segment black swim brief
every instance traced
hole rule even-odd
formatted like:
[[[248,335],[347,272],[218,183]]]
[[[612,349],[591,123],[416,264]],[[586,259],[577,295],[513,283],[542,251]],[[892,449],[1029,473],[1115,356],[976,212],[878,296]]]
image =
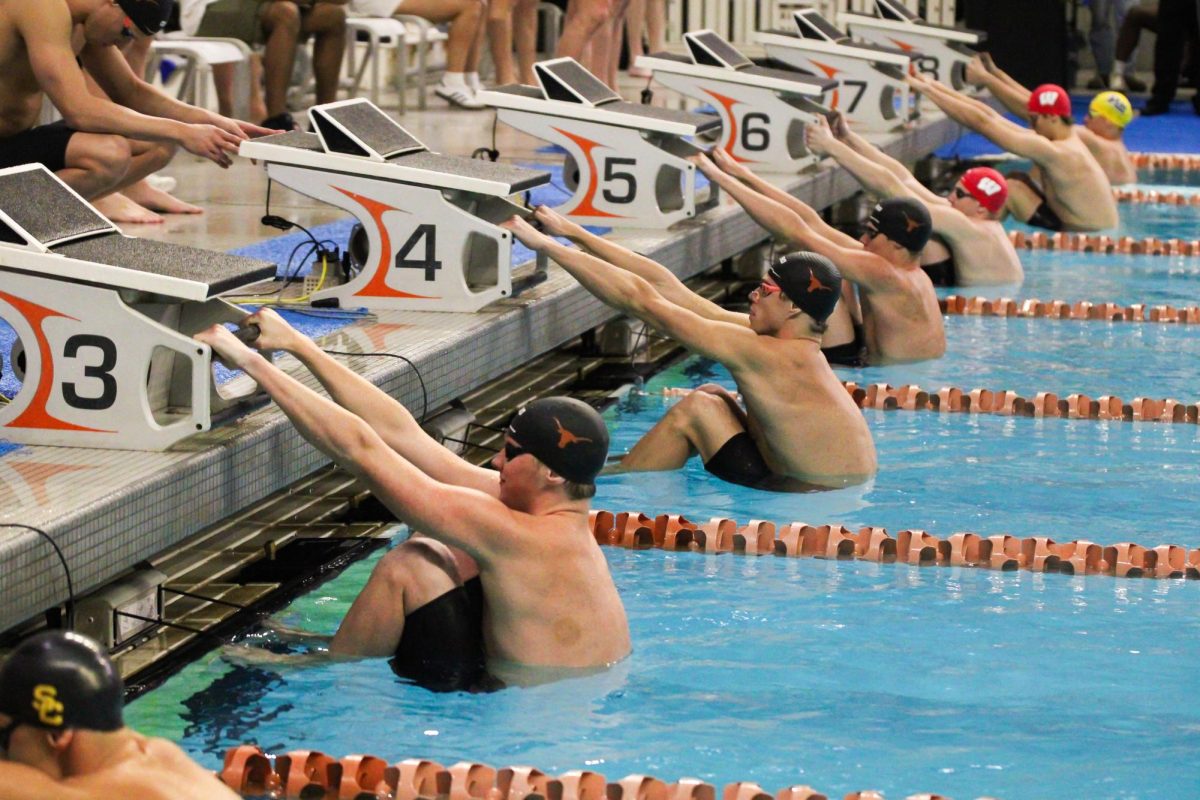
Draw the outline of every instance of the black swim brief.
[[[755,487],[773,476],[773,472],[766,463],[754,440],[747,431],[742,431],[729,439],[704,465],[706,470],[717,477],[728,482],[746,486]]]
[[[854,337],[852,341],[822,349],[822,353],[831,366],[861,367],[866,366],[866,351],[864,331],[861,323],[854,323]]]
[[[1033,213],[1025,222],[1030,225],[1057,232],[1063,230],[1063,224],[1060,218],[1048,205],[1045,192],[1029,174],[1024,172],[1014,172],[1007,175],[1009,181],[1017,181],[1027,186],[1041,198],[1042,202]]]
[[[33,163],[40,163],[52,172],[62,171],[66,166],[65,157],[69,141],[76,131],[68,127],[64,121],[60,120],[52,123],[35,127],[6,138],[0,139],[0,168],[6,168]]]
[[[484,599],[481,581],[477,576],[424,604],[406,616],[402,636],[390,664],[395,673],[433,691],[460,691],[480,688],[485,679],[486,658],[484,649],[482,625]]]
[[[933,285],[945,287],[957,285],[957,275],[955,261],[952,256],[941,261],[921,265],[921,269],[930,277]]]

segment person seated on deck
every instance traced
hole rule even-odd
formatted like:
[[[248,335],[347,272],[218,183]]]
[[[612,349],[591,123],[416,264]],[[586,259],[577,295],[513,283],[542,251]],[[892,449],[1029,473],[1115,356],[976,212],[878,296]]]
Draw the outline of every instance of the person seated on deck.
[[[920,257],[932,233],[932,221],[924,205],[909,197],[886,199],[874,207],[865,234],[859,241],[827,224],[812,207],[763,180],[721,149],[713,149],[711,160],[703,155],[696,157],[700,170],[744,207],[753,219],[790,247],[809,249],[831,259],[846,280],[834,318],[840,315],[853,324],[866,347],[866,362],[872,364],[919,361],[941,357],[947,349],[942,316],[931,280],[920,268]]]
[[[41,162],[88,201],[123,190],[165,165],[178,146],[227,168],[241,141],[273,131],[229,119],[178,101],[136,77],[117,46],[133,36],[151,36],[165,25],[174,0],[5,0],[0,11],[0,168]],[[64,117],[60,122],[37,126],[45,93]],[[110,100],[90,93],[82,69],[88,72]]]
[[[717,386],[687,394],[621,461],[616,471],[674,470],[698,452],[709,472],[726,481],[770,490],[802,490],[838,488],[867,481],[878,469],[873,440],[863,417],[820,353],[821,336],[840,295],[841,275],[826,258],[802,252],[777,260],[759,288],[752,293],[749,315],[725,310],[689,290],[664,266],[585,230],[545,207],[537,208],[535,218],[548,233],[542,233],[518,216],[505,223],[525,245],[550,256],[600,300],[665,332],[689,348],[722,364],[730,371],[746,404],[744,411],[732,394]],[[546,234],[566,236],[584,249],[564,245]]]
[[[0,763],[0,800],[109,800],[116,797],[143,800],[236,800],[239,796],[167,739],[146,737],[123,725],[124,690],[121,677],[107,655],[92,640],[72,632],[46,631],[22,640],[0,668],[0,748],[5,754]]]
[[[939,196],[922,185],[905,166],[850,130],[841,114],[835,114],[833,130],[824,117],[818,117],[818,123],[807,127],[806,143],[812,152],[833,158],[853,175],[871,194],[887,198],[909,197],[924,205],[932,220],[933,236],[921,252],[921,267],[937,286],[966,286],[988,284],[1020,284],[1025,276],[1017,253],[1000,222],[1008,192],[1006,179],[996,170],[986,167],[974,167],[963,174],[947,197]]]
[[[484,596],[483,637],[490,672],[506,682],[541,679],[551,669],[573,670],[606,667],[630,654],[628,620],[604,558],[588,527],[589,501],[608,452],[608,433],[597,411],[569,397],[533,401],[514,417],[491,470],[471,465],[432,440],[398,402],[321,351],[318,346],[286,325],[275,313],[266,308],[245,320],[260,327],[257,349],[289,351],[316,375],[334,399],[323,397],[284,373],[219,325],[195,335],[229,364],[248,373],[275,401],[308,441],[364,482],[377,498],[413,529],[468,555],[477,564]],[[347,618],[337,649],[384,656],[403,643],[405,628],[422,599],[435,597],[439,586],[413,587],[410,604],[405,569],[423,558],[444,569],[452,562],[446,550],[427,549],[427,554],[409,553],[379,567]],[[458,582],[439,578],[442,588]]]
[[[906,78],[912,88],[927,97],[953,120],[981,134],[1003,149],[1034,161],[1031,174],[1009,173],[1008,210],[1019,220],[1031,225],[1055,231],[1095,231],[1113,228],[1120,222],[1111,184],[1102,167],[1077,133],[1071,114],[1070,100],[1065,90],[1053,84],[1043,84],[1030,94],[1028,105],[1031,130],[1012,122],[986,104],[920,74],[911,74]]]
[[[1137,183],[1137,172],[1132,157],[1123,141],[1124,130],[1134,118],[1133,106],[1125,94],[1115,91],[1103,91],[1093,98],[1083,125],[1075,125],[1074,130],[1098,162],[1112,185]],[[1030,98],[1033,93],[999,68],[986,53],[973,58],[966,71],[968,81],[985,87],[1014,114],[1029,121]]]

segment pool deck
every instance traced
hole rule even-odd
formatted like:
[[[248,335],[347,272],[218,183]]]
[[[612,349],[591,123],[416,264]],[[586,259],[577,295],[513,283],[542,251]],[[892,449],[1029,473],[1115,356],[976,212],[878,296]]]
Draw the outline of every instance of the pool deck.
[[[148,558],[221,521],[328,464],[327,459],[306,443],[275,406],[260,402],[163,453],[25,446],[0,458],[0,521],[42,528],[55,539],[70,564],[76,595],[84,595]],[[474,314],[385,312],[372,321],[355,322],[323,339],[325,347],[350,352],[390,352],[402,354],[417,365],[428,389],[428,408],[432,410],[617,316],[553,264],[548,280],[520,298],[498,302]],[[767,235],[726,197],[718,207],[666,231],[624,231],[611,233],[612,238],[657,260],[685,280],[766,240]],[[0,631],[16,626],[67,599],[66,585],[54,550],[35,533],[10,528],[0,542],[0,597]],[[127,232],[222,249],[245,243],[221,234],[206,236],[206,226],[247,215],[244,206],[260,208],[266,179],[259,170],[253,194],[238,180],[239,203],[178,228],[127,228]],[[890,155],[909,163],[957,139],[960,128],[934,111],[905,133],[873,137]],[[860,188],[847,172],[826,162],[804,175],[779,177],[778,185],[819,209],[854,195]],[[394,358],[354,357],[347,364],[415,410],[421,408],[422,394],[411,368]],[[430,110],[417,122],[404,118],[434,149],[455,139],[437,132],[445,112]],[[317,383],[289,357],[280,364],[312,387]],[[316,209],[317,221],[339,218],[335,210]]]

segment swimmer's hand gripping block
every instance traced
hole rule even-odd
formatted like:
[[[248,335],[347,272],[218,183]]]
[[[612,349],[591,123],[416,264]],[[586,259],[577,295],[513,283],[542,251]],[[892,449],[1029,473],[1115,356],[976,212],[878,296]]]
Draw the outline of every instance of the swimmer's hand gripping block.
[[[906,81],[906,76],[919,53],[904,51],[893,45],[887,48],[856,43],[827,21],[814,9],[802,9],[793,13],[797,31],[765,31],[755,34],[756,41],[763,46],[769,56],[790,68],[839,82],[838,88],[830,95],[829,108],[842,112],[851,126],[860,131],[883,132],[900,129],[920,114],[920,96],[912,92]]]
[[[190,336],[215,322],[237,322],[245,313],[218,298],[202,302],[127,302],[116,289],[58,281],[1,268],[0,316],[17,331],[13,363],[23,387],[9,403],[0,407],[0,437],[17,443],[129,450],[164,450],[185,437],[211,428],[211,413],[255,393],[256,385],[235,394],[218,389],[213,378],[211,349]]]
[[[976,52],[975,48],[986,36],[981,32],[929,24],[908,11],[896,0],[875,0],[876,17],[846,11],[839,14],[839,21],[856,38],[878,46],[899,48],[914,53],[914,69],[958,90],[966,88],[965,69]]]
[[[578,222],[612,227],[665,228],[716,205],[720,193],[711,185],[705,197],[697,193],[696,168],[690,159],[704,150],[688,139],[717,127],[718,120],[709,116],[626,103],[573,60],[564,57],[534,64],[542,87],[508,86],[480,94],[483,101],[496,108],[499,120],[523,132],[565,149],[562,183],[571,196],[554,210]]]
[[[494,301],[516,295],[521,289],[545,279],[547,257],[538,254],[533,276],[512,279],[512,234],[500,224],[524,209],[507,198],[549,181],[549,173],[434,153],[367,100],[356,99],[320,105],[309,110],[315,134],[287,133],[241,143],[240,154],[264,162],[269,177],[307,196],[348,211],[358,219],[366,236],[366,256],[358,273],[346,283],[314,292],[312,300],[378,309],[473,312]]]
[[[0,438],[19,443],[138,450],[161,450],[190,435],[210,428],[211,414],[249,395],[257,388],[248,378],[229,383],[233,391],[219,390],[213,378],[211,349],[190,337],[211,324],[240,321],[245,313],[214,295],[273,274],[274,264],[127,236],[42,165],[26,165],[0,171],[0,316],[17,334],[8,361],[21,386],[14,397],[0,407]]]
[[[816,123],[817,115],[826,111],[821,104],[832,102],[837,83],[797,72],[759,68],[713,31],[703,30],[684,34],[691,56],[676,56],[665,53],[639,57],[638,66],[652,70],[657,82],[683,94],[711,105],[721,118],[722,130],[718,145],[734,158],[758,170],[791,173],[801,171],[820,160],[808,151],[804,139],[805,126]]]

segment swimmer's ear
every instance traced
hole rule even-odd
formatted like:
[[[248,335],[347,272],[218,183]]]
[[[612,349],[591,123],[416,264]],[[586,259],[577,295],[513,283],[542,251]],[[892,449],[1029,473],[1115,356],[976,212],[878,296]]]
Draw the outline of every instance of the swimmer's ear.
[[[566,479],[559,475],[546,465],[542,464],[541,466],[546,470],[546,475],[547,483],[553,486],[566,484]]]
[[[73,740],[75,732],[73,728],[59,731],[46,733],[48,745],[57,752],[64,752],[69,747]]]

